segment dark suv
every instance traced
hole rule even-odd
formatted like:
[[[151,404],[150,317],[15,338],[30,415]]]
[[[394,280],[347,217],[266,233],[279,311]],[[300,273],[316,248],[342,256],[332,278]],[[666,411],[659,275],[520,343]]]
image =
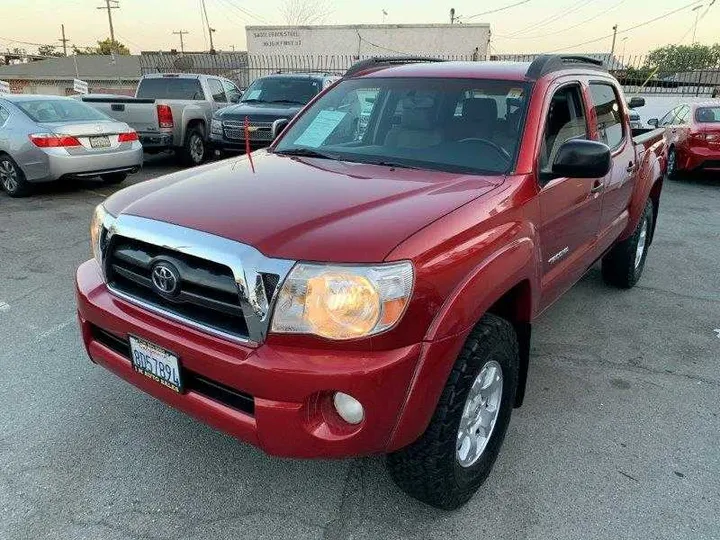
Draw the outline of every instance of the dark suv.
[[[340,78],[337,76],[319,73],[292,73],[290,74],[276,74],[256,79],[243,94],[239,103],[224,108],[216,112],[211,123],[211,142],[216,149],[228,151],[246,151],[245,124],[245,119],[248,119],[248,137],[252,149],[268,146],[273,139],[272,125],[276,120],[291,119],[316,95]]]

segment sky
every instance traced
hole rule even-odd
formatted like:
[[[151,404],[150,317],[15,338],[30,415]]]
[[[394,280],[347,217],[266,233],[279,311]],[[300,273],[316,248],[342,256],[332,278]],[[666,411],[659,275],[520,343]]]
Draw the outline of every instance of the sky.
[[[492,32],[491,53],[579,52],[605,52],[610,50],[613,25],[618,24],[616,53],[643,54],[656,47],[671,43],[691,44],[696,15],[702,15],[697,27],[696,42],[710,44],[720,40],[720,2],[705,11],[711,0],[569,0],[488,0],[481,2],[474,0],[418,0],[410,1],[388,0],[317,0],[328,6],[324,24],[435,23],[449,22],[449,9],[454,7],[462,22],[490,23]],[[105,0],[0,0],[4,25],[0,25],[0,49],[22,47],[34,52],[37,48],[20,42],[60,44],[60,25],[64,24],[69,44],[90,45],[109,36],[107,12],[96,8]],[[116,39],[130,47],[130,51],[179,49],[179,38],[173,31],[185,30],[185,50],[208,50],[207,39],[201,19],[200,0],[119,0],[120,9],[112,10]],[[245,25],[284,24],[281,6],[288,0],[206,0],[210,25],[217,30],[214,35],[215,48],[221,50],[245,50]],[[675,10],[679,12],[635,29],[631,28]],[[519,3],[519,6],[476,17],[472,15]],[[699,4],[704,6],[696,13],[690,10]]]

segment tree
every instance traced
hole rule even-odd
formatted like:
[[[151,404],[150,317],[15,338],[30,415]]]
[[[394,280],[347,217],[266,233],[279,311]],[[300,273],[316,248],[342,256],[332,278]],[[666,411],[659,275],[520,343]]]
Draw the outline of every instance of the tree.
[[[38,54],[42,56],[62,57],[63,53],[56,50],[58,48],[53,45],[40,45],[38,48]]]
[[[287,25],[295,26],[321,24],[325,21],[332,10],[329,0],[285,0],[280,9]]]
[[[705,69],[718,66],[720,63],[720,44],[715,44],[711,46],[698,44],[690,45],[669,45],[652,50],[646,58],[644,67],[650,70],[655,70],[659,73],[666,74],[670,74]]]
[[[72,49],[73,54],[78,55],[108,55],[112,53],[122,55],[129,55],[130,52],[127,46],[116,41],[113,42],[110,38],[97,42],[98,46],[96,47],[86,47],[80,48],[73,44]]]

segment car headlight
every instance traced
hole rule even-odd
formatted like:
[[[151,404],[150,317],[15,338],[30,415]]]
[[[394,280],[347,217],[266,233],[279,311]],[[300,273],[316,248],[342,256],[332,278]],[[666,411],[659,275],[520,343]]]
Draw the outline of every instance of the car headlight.
[[[104,249],[107,238],[107,233],[115,218],[106,211],[102,203],[95,208],[91,221],[90,228],[91,247],[93,255],[97,262],[102,266],[102,252]]]
[[[373,335],[393,327],[403,315],[409,302],[413,286],[413,268],[411,262],[401,262],[369,266],[324,265],[307,263],[299,263],[291,270],[280,291],[274,310],[271,331],[279,333],[305,333],[338,340],[351,339]]]
[[[211,133],[216,134],[222,134],[222,121],[218,119],[211,119]]]

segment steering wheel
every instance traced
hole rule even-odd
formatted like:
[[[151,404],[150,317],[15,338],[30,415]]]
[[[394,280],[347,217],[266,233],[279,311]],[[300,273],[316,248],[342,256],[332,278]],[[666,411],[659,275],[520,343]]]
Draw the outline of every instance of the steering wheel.
[[[512,158],[508,151],[490,140],[482,138],[471,137],[469,138],[465,138],[458,141],[459,143],[474,142],[478,142],[490,147],[494,150],[500,155],[508,162],[512,161]]]

